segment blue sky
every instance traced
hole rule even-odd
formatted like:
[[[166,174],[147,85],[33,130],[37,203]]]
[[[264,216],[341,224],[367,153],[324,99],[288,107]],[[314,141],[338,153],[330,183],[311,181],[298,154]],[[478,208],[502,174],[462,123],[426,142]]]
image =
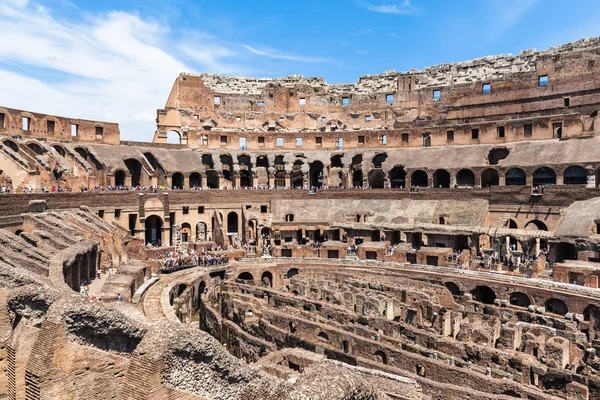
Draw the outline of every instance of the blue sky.
[[[528,48],[542,49],[586,37],[600,35],[600,1],[594,0],[402,0],[236,0],[202,1],[114,0],[91,1],[48,0],[0,0],[0,105],[59,115],[120,122],[122,139],[151,141],[155,128],[156,109],[163,107],[173,82],[179,72],[214,72],[226,74],[275,77],[296,74],[324,77],[330,83],[355,82],[360,75],[394,69],[400,71],[497,54],[517,53]]]

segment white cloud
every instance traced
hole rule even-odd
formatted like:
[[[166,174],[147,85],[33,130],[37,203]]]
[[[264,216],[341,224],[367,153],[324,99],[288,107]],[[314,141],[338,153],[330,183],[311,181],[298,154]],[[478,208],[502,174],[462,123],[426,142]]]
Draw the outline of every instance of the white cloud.
[[[489,20],[488,29],[490,33],[489,39],[493,39],[500,36],[514,27],[526,14],[535,4],[539,0],[494,0],[489,3],[491,7],[488,20]]]
[[[277,59],[310,63],[317,63],[330,62],[330,60],[322,58],[310,57],[306,56],[298,55],[285,54],[273,49],[257,49],[248,45],[244,45],[240,46],[254,54],[261,56],[265,56],[269,58]]]
[[[265,51],[222,41],[218,38],[196,31],[186,31],[183,39],[174,39],[168,25],[143,18],[138,14],[118,11],[91,15],[81,13],[71,20],[64,20],[52,14],[52,11],[26,0],[0,0],[0,75],[0,105],[62,116],[117,122],[121,125],[121,138],[147,141],[151,141],[155,128],[155,110],[164,106],[174,80],[180,72],[206,71],[230,74],[246,74],[252,71],[247,59],[259,55],[281,60],[318,62],[322,59],[284,54],[272,49]]]
[[[358,3],[369,10],[374,12],[391,14],[408,15],[413,15],[418,13],[418,9],[412,4],[411,0],[402,0],[404,1],[399,1],[374,4],[369,2],[359,1]]]

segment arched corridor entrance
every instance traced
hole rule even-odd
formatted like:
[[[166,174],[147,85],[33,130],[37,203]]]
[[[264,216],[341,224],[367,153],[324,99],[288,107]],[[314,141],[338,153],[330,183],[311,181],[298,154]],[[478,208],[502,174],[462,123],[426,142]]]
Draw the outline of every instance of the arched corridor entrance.
[[[235,212],[230,212],[227,217],[227,233],[238,233],[238,214]]]
[[[124,171],[120,170],[115,172],[115,186],[124,186],[125,184],[126,173]]]
[[[374,189],[383,189],[385,185],[385,173],[380,169],[374,169],[370,171],[368,180],[369,184],[369,188],[370,187]]]
[[[402,188],[406,186],[406,172],[402,166],[396,166],[390,171],[389,176],[390,184],[392,188]]]
[[[158,246],[162,244],[162,232],[163,222],[161,218],[155,215],[153,215],[146,218],[145,223],[145,240],[147,245],[149,243]]]
[[[436,170],[433,176],[434,183],[434,187],[437,188],[449,188],[450,186],[450,176],[449,172],[443,169],[439,169],[437,170]]]

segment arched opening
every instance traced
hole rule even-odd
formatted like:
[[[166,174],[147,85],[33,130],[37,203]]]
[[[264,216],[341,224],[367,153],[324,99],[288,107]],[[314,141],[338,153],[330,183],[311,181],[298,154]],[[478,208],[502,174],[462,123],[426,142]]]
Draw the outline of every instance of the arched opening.
[[[521,307],[527,307],[532,304],[531,303],[529,296],[523,293],[519,292],[514,292],[510,294],[509,300],[509,304]]]
[[[170,131],[168,132],[167,133],[167,143],[172,144],[181,144],[181,135],[176,131]]]
[[[448,171],[441,169],[437,169],[439,170],[436,170],[433,176],[434,183],[434,187],[439,188],[449,188],[450,186],[450,175]]]
[[[237,278],[239,280],[248,281],[252,281],[254,280],[253,275],[249,272],[243,272],[239,274]]]
[[[390,172],[389,174],[390,184],[392,188],[401,188],[405,187],[406,176],[406,172],[402,166],[395,166]]]
[[[422,170],[417,170],[412,173],[411,178],[411,185],[414,186],[423,187],[427,187],[428,185],[428,176],[426,172]]]
[[[481,302],[485,304],[493,304],[496,297],[495,293],[492,289],[487,286],[477,286],[470,292],[474,300]]]
[[[198,222],[196,226],[196,240],[199,241],[206,241],[207,239],[207,227],[206,223],[202,222]]]
[[[552,313],[560,315],[564,315],[568,313],[568,309],[566,304],[562,300],[554,298],[553,298],[546,300],[545,305],[545,307],[546,311]]]
[[[552,185],[556,185],[556,173],[551,168],[547,167],[541,167],[534,171],[533,176],[533,186]]]
[[[239,186],[244,187],[253,187],[252,170],[252,166],[251,161],[249,155],[243,154],[238,156],[238,163],[240,168],[239,175]]]
[[[458,185],[460,186],[464,186],[471,187],[475,186],[475,178],[474,173],[470,170],[466,169],[462,169],[457,173],[456,180]]]
[[[238,233],[238,214],[235,212],[230,212],[227,217],[227,233]]]
[[[39,155],[43,155],[44,153],[44,151],[40,145],[36,143],[32,142],[27,144],[28,148],[32,150],[35,154]]]
[[[219,187],[219,178],[218,173],[214,170],[210,170],[206,172],[206,177],[207,181],[206,183],[208,188],[213,189],[218,189]]]
[[[323,168],[324,168],[323,164],[319,161],[316,161],[310,164],[310,186],[313,187],[320,188],[322,187],[323,177]]]
[[[145,236],[146,244],[151,244],[156,246],[160,246],[162,242],[161,239],[163,222],[161,218],[155,215],[151,215],[145,219]]]
[[[527,223],[524,228],[526,230],[537,230],[548,231],[546,224],[538,220],[532,220],[528,222]]]
[[[189,188],[195,189],[201,187],[201,177],[200,173],[196,172],[193,173],[189,175]]]
[[[271,272],[267,271],[266,271],[262,274],[261,278],[261,282],[263,286],[268,287],[273,287],[273,276]]]
[[[355,169],[352,175],[352,186],[355,187],[361,187],[363,186],[363,182],[364,176],[362,170],[358,169],[356,171]]]
[[[381,168],[383,163],[387,158],[387,154],[383,153],[380,154],[377,154],[372,160],[374,169],[375,168]]]
[[[205,281],[201,281],[198,288],[198,305],[200,305],[202,300],[202,296],[204,295],[206,289],[206,285]]]
[[[290,177],[290,183],[292,188],[302,188],[304,185],[304,175],[302,171],[300,170],[295,170],[291,172]]]
[[[458,296],[462,295],[462,291],[460,289],[458,285],[452,282],[446,282],[445,285],[447,289],[451,292],[453,296]]]
[[[191,225],[188,223],[182,223],[180,232],[181,238],[181,242],[186,243],[190,241],[191,237]]]
[[[18,145],[13,141],[9,140],[4,140],[3,143],[3,145],[11,149],[13,152],[18,153],[19,151]]]
[[[488,161],[490,165],[497,165],[499,161],[506,158],[509,154],[509,150],[506,148],[496,148],[491,150],[488,154]]]
[[[184,175],[181,173],[177,172],[172,175],[172,188],[177,189],[183,189],[184,187]]]
[[[380,169],[375,169],[371,170],[368,177],[369,187],[373,188],[374,189],[383,189],[385,185],[385,173]]]
[[[563,182],[565,185],[570,184],[587,184],[587,172],[583,167],[579,166],[570,166],[565,170],[564,175]]]
[[[114,173],[115,180],[115,186],[125,186],[125,182],[126,174],[124,171],[120,170],[119,170]]]
[[[264,168],[268,168],[269,166],[269,164],[267,156],[263,155],[261,155],[257,157],[256,163],[256,167]]]
[[[375,353],[375,357],[377,360],[379,362],[387,365],[388,363],[388,359],[387,354],[380,350],[376,352]]]
[[[228,154],[224,154],[220,156],[220,158],[222,166],[222,175],[224,179],[232,183],[233,185],[233,161],[232,157]]]
[[[319,332],[317,336],[318,336],[318,338],[324,341],[328,341],[329,340],[328,335],[324,332],[320,331],[322,332]]]
[[[139,186],[140,184],[141,175],[142,167],[141,163],[138,160],[134,159],[127,159],[124,161],[131,175],[132,182],[132,186]]]
[[[287,272],[287,278],[289,279],[299,274],[299,269],[297,268],[290,268]]]
[[[54,151],[63,157],[67,156],[66,155],[66,151],[62,146],[58,145],[54,145],[50,148]]]
[[[574,244],[565,242],[559,242],[555,247],[555,262],[561,262],[565,260],[577,260],[577,251]]]
[[[203,154],[202,157],[202,164],[208,169],[214,169],[214,162],[211,154]]]
[[[494,169],[489,168],[489,169],[484,170],[481,175],[481,186],[485,188],[499,185],[499,176],[498,172]]]
[[[337,155],[333,155],[330,160],[330,166],[334,168],[343,168],[344,166],[342,159],[343,156],[340,154],[335,154]]]
[[[507,186],[520,185],[526,185],[526,173],[522,169],[518,168],[511,168],[506,172],[505,179],[505,183]]]

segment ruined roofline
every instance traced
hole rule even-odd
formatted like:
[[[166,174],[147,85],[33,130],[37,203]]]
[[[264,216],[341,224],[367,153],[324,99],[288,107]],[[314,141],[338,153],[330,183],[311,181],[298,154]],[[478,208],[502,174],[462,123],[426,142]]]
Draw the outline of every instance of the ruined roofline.
[[[4,110],[12,114],[30,114],[39,119],[50,118],[54,118],[63,120],[67,120],[85,122],[93,123],[110,124],[118,125],[118,122],[102,120],[97,120],[66,116],[63,116],[52,114],[43,113],[29,110],[18,109],[0,105],[0,112]]]
[[[284,85],[305,84],[322,87],[337,88],[348,88],[358,85],[363,81],[375,80],[381,78],[393,78],[416,75],[429,75],[444,71],[448,72],[464,68],[484,66],[494,69],[494,64],[504,62],[503,66],[498,64],[498,68],[507,67],[506,63],[513,64],[529,64],[537,58],[550,55],[566,54],[593,48],[600,48],[600,37],[590,37],[560,45],[553,46],[546,50],[538,51],[534,49],[523,50],[517,55],[508,54],[492,55],[459,62],[443,63],[421,69],[412,69],[408,71],[400,72],[389,70],[379,74],[369,74],[361,75],[356,83],[350,83],[328,84],[323,77],[306,77],[300,74],[291,75],[277,78],[240,76],[229,76],[218,73],[202,73],[198,74],[185,72],[181,72],[180,76],[200,77],[206,85],[216,91],[219,91],[218,83],[235,83],[242,85],[266,86],[271,83],[280,83]]]

